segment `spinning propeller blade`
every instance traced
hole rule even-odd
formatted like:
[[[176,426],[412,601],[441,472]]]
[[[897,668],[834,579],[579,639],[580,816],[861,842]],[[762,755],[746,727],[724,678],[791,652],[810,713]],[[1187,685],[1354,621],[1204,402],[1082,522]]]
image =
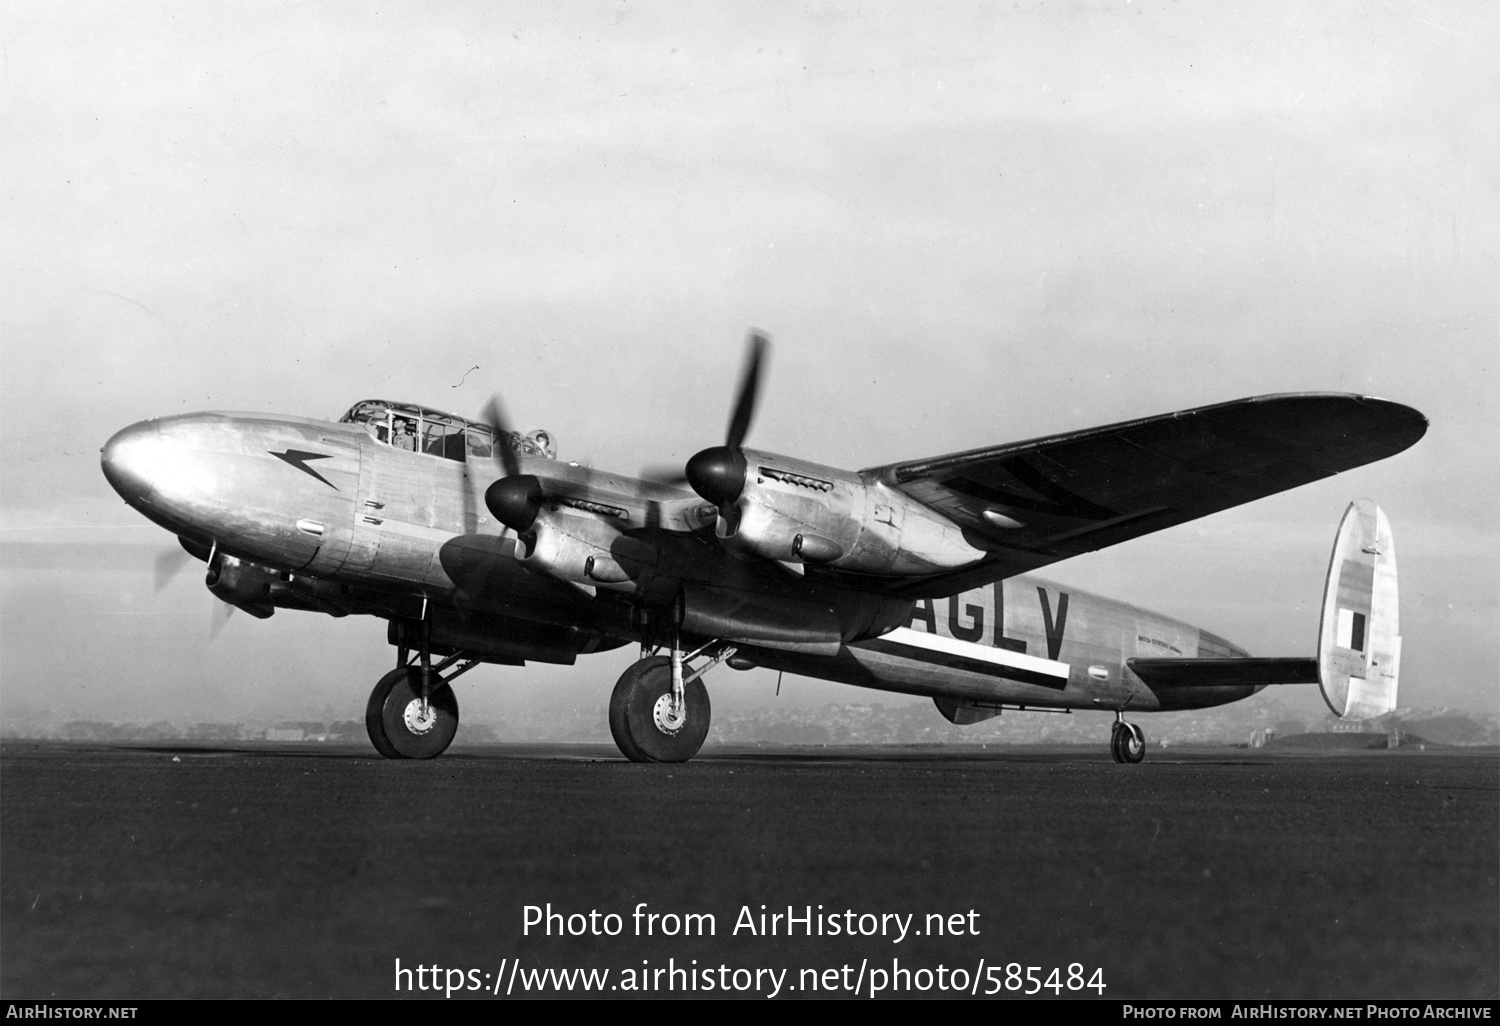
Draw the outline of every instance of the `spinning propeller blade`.
[[[211,555],[212,547],[178,536],[179,548],[163,550],[156,555],[154,563],[154,591],[159,593],[172,582],[186,565],[189,557],[206,562]]]
[[[701,497],[717,506],[725,520],[731,519],[729,509],[743,491],[746,467],[742,446],[754,415],[760,376],[768,343],[766,336],[752,329],[747,342],[747,352],[734,407],[729,422],[724,445],[703,450],[689,459],[685,469],[687,481]]]
[[[154,559],[154,592],[159,594],[176,578],[192,557],[186,550],[178,547],[159,552]]]
[[[235,611],[234,607],[223,601],[216,599],[212,602],[210,617],[209,638],[210,644],[216,640]]]
[[[503,477],[512,477],[520,474],[519,461],[515,451],[509,444],[508,439],[512,433],[505,417],[498,393],[494,393],[486,403],[481,412],[482,419],[490,428],[494,436],[492,452],[501,468]]]
[[[736,404],[730,419],[726,436],[725,446],[732,449],[740,449],[753,417],[757,396],[761,367],[768,340],[762,333],[752,330],[748,338],[746,358],[739,383]]]
[[[641,467],[635,474],[636,479],[649,483],[671,487],[680,487],[689,483],[684,470],[681,466],[667,465],[650,465]]]
[[[545,499],[540,480],[534,475],[520,473],[519,457],[509,442],[511,433],[497,393],[485,405],[481,415],[494,434],[493,453],[502,470],[502,476],[488,487],[485,494],[485,504],[498,521],[519,534],[525,534],[533,525]]]

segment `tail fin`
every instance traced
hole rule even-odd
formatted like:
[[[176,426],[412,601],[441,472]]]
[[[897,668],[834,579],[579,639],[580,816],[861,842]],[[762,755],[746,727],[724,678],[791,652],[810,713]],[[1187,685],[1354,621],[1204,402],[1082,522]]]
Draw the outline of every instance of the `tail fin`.
[[[1350,504],[1338,529],[1324,594],[1318,645],[1318,670],[1320,689],[1332,712],[1346,719],[1366,719],[1389,713],[1396,709],[1400,652],[1397,570],[1393,536],[1386,515],[1372,500],[1360,499]]]

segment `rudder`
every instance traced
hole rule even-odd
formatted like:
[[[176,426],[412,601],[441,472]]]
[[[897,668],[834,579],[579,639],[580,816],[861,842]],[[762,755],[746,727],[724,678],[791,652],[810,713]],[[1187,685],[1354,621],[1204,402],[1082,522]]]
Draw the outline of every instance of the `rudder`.
[[[1317,659],[1320,690],[1331,711],[1345,719],[1366,719],[1390,713],[1396,708],[1400,652],[1398,587],[1394,540],[1387,517],[1373,500],[1359,499],[1350,504],[1342,520],[1335,542],[1323,598]]]

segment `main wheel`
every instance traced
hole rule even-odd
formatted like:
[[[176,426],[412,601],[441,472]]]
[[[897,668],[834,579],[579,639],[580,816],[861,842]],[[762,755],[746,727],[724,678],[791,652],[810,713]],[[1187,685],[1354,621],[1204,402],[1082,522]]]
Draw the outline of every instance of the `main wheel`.
[[[457,731],[459,716],[458,703],[450,686],[442,683],[431,695],[424,711],[421,696],[422,670],[418,667],[402,667],[384,676],[376,685],[367,704],[366,725],[371,742],[379,753],[390,759],[429,759],[438,756],[449,746]]]
[[[637,662],[623,673],[612,692],[609,708],[609,723],[616,745],[625,756],[634,762],[685,762],[698,752],[708,732],[711,714],[709,697],[701,679],[685,684],[684,709],[680,719],[672,717],[671,660],[666,657],[652,657]]]
[[[1130,764],[1137,764],[1143,761],[1145,750],[1145,741],[1143,732],[1139,726],[1131,723],[1124,723],[1120,736],[1118,747],[1119,754],[1118,761]]]

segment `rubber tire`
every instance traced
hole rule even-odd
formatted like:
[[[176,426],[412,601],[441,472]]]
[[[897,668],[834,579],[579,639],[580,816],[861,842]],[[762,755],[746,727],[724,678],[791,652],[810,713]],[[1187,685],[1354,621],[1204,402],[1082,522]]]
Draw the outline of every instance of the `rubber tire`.
[[[380,679],[371,694],[366,711],[367,732],[373,745],[382,756],[389,759],[432,759],[443,753],[451,743],[457,731],[459,720],[458,704],[451,687],[443,683],[430,697],[430,704],[437,716],[437,723],[425,734],[413,734],[405,723],[404,714],[409,703],[420,698],[421,668],[405,667],[394,670]]]
[[[1116,763],[1124,763],[1125,759],[1122,750],[1121,743],[1122,737],[1126,732],[1123,724],[1118,721],[1112,725],[1110,744],[1111,755]]]
[[[659,656],[640,660],[629,667],[618,680],[612,692],[608,708],[608,721],[612,737],[621,753],[633,762],[647,762],[652,761],[631,737],[627,725],[626,713],[630,695],[638,677],[648,669],[662,662],[666,662],[670,674],[670,659],[662,660]]]
[[[1143,761],[1145,753],[1145,741],[1144,734],[1140,727],[1134,724],[1126,723],[1122,732],[1119,748],[1121,762],[1127,764],[1138,764]]]
[[[640,660],[622,673],[611,695],[608,718],[612,735],[620,751],[633,762],[677,763],[686,762],[699,751],[707,735],[711,719],[711,706],[706,688],[700,678],[685,685],[684,693],[688,722],[675,734],[666,734],[659,729],[653,716],[657,699],[671,691],[671,658],[658,656]]]

